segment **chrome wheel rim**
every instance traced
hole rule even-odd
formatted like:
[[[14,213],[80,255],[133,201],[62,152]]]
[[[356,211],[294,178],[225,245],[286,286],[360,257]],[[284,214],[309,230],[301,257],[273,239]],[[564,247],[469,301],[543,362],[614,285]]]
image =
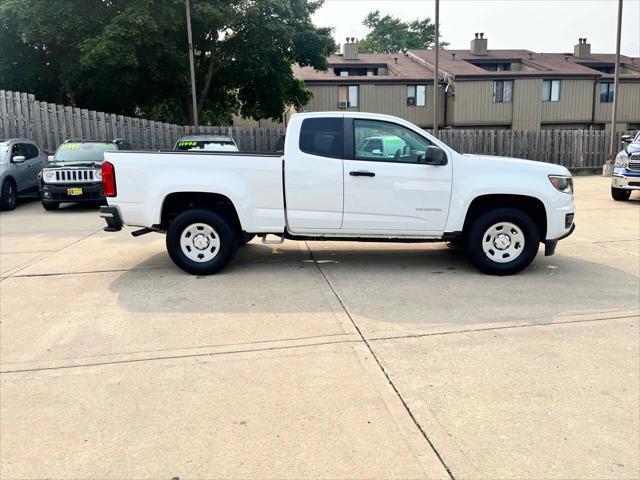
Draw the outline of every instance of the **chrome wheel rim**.
[[[209,225],[202,223],[195,223],[186,227],[181,234],[180,239],[181,250],[186,257],[193,261],[201,263],[207,262],[213,260],[218,254],[220,250],[220,240],[216,230]]]
[[[483,250],[487,258],[498,263],[506,263],[511,262],[518,258],[523,252],[525,244],[525,237],[522,229],[518,226],[510,222],[498,222],[490,227],[484,234],[482,241]]]

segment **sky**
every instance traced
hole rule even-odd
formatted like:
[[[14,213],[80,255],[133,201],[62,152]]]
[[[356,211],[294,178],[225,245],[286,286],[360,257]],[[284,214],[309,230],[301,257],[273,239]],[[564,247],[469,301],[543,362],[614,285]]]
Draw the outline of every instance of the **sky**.
[[[448,42],[453,49],[468,49],[475,32],[484,32],[490,49],[524,49],[540,52],[572,52],[578,38],[586,37],[591,44],[593,53],[615,53],[618,0],[440,0],[440,18],[442,39]],[[435,0],[325,0],[325,4],[314,14],[314,23],[318,26],[334,27],[334,37],[339,44],[343,44],[346,37],[364,38],[368,30],[361,23],[367,13],[376,10],[398,17],[406,21],[427,17],[434,18]],[[640,0],[623,0],[623,15],[621,53],[629,56],[640,57]]]

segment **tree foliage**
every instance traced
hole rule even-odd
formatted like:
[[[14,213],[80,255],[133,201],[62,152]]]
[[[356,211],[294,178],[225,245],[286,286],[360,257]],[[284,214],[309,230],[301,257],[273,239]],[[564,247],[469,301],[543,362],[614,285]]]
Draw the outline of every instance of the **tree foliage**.
[[[396,53],[408,49],[425,49],[434,47],[435,37],[435,26],[428,17],[423,20],[419,19],[409,22],[404,22],[389,15],[381,16],[380,11],[376,10],[365,17],[363,24],[371,30],[364,39],[359,42],[359,50],[365,53]],[[441,42],[442,47],[448,44]]]
[[[191,94],[184,0],[17,0],[0,0],[0,88],[32,92],[40,99],[115,113],[140,116],[165,121],[186,122],[191,114]],[[321,0],[191,0],[191,12],[199,110],[202,121],[225,122],[236,111],[253,118],[279,118],[286,104],[306,102],[310,95],[292,74],[290,66],[294,63],[326,70],[326,57],[336,49],[329,29],[314,27],[310,17],[322,4]]]

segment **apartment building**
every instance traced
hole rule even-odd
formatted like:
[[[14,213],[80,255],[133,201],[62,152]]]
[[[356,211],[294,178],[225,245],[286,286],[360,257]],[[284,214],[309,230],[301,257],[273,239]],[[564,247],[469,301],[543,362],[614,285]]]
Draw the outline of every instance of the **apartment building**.
[[[527,50],[490,50],[484,34],[476,34],[468,50],[441,50],[439,57],[440,85],[438,93],[437,118],[440,126],[450,128],[531,129],[610,129],[615,62],[613,54],[591,54],[591,46],[586,39],[580,39],[571,53],[538,53]],[[350,40],[345,44],[344,54],[331,56],[328,60],[331,69],[325,72],[296,67],[294,72],[315,96],[305,108],[313,111],[347,109],[397,115],[424,127],[433,125],[432,95],[435,54],[433,50],[414,50],[394,55],[358,55],[357,42]],[[621,56],[619,92],[618,129],[640,130],[640,59]]]
[[[433,70],[426,66],[418,58],[401,53],[395,54],[359,54],[356,39],[347,39],[343,54],[334,54],[328,58],[329,69],[325,71],[317,71],[310,67],[294,66],[294,73],[296,77],[303,80],[307,89],[313,93],[313,99],[304,107],[305,111],[331,111],[340,110],[384,113],[404,118],[422,127],[426,127],[433,124]],[[442,121],[444,117],[444,88],[439,88],[437,102],[438,118]]]

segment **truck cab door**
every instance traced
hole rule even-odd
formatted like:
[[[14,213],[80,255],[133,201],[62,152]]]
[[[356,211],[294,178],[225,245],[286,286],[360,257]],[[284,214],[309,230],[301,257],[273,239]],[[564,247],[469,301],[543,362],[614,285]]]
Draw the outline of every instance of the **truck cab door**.
[[[340,231],[343,213],[343,115],[305,118],[299,125],[291,125],[292,129],[287,135],[285,153],[285,195],[288,226],[291,233],[303,234],[316,232],[321,233],[333,230]]]
[[[353,148],[344,154],[344,211],[342,231],[345,235],[358,234],[436,236],[441,235],[445,227],[449,210],[452,182],[452,165],[448,156],[444,165],[426,165],[426,148],[437,146],[426,137],[404,126],[390,122],[361,119],[346,119],[345,134],[353,139]],[[361,147],[370,144],[372,138],[382,138],[384,143],[383,156]]]

